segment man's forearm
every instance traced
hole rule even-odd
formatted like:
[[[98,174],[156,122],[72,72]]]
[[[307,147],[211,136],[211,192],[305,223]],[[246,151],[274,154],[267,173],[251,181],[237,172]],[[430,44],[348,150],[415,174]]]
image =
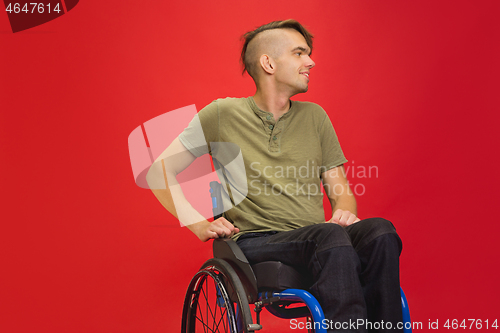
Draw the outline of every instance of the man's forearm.
[[[162,205],[174,216],[179,219],[182,225],[186,226],[193,231],[194,224],[205,221],[208,222],[200,213],[195,210],[185,197],[179,184],[176,179],[175,173],[166,170],[163,160],[155,162],[148,173],[147,179],[153,193]]]
[[[147,183],[154,194],[163,206],[185,226],[195,234],[200,240],[205,241],[213,238],[230,237],[240,231],[234,225],[222,217],[212,222],[210,222],[193,207],[185,197],[183,192],[176,178],[176,176],[191,164],[197,158],[188,151],[177,137],[170,145],[157,159],[150,168],[146,177]]]
[[[332,212],[334,212],[339,209],[348,211],[352,213],[357,216],[357,205],[356,200],[353,194],[351,193],[346,193],[342,195],[335,198],[330,198],[331,208],[332,206]]]

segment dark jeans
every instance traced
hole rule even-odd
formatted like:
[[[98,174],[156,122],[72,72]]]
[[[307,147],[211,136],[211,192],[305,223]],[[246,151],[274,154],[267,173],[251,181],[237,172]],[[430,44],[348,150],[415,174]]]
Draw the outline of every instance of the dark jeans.
[[[402,314],[399,277],[399,257],[402,247],[401,241],[392,223],[382,218],[369,218],[344,228],[334,223],[323,223],[300,228],[292,231],[273,233],[254,233],[241,236],[237,242],[251,264],[266,261],[279,261],[311,272],[313,283],[309,291],[316,297],[322,306],[326,318],[334,323],[356,322],[359,318],[372,323],[393,322],[391,332],[403,332],[395,329],[398,322],[402,322]],[[363,325],[362,327],[344,329],[338,330],[344,332],[383,332],[387,330],[372,330]]]

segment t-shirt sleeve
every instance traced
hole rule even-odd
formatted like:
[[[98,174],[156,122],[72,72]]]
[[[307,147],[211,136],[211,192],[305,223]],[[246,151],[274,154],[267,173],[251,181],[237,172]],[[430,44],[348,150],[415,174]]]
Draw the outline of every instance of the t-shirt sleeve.
[[[336,133],[328,115],[327,115],[325,111],[325,118],[322,125],[320,129],[320,135],[322,154],[322,167],[324,168],[324,172],[340,165],[344,164],[347,160],[344,155],[337,137]]]
[[[210,143],[219,141],[218,138],[218,126],[219,122],[218,115],[218,105],[217,101],[214,101],[198,112],[189,124],[179,136],[179,140],[184,146],[188,150],[195,156],[199,157],[207,153],[211,154]]]

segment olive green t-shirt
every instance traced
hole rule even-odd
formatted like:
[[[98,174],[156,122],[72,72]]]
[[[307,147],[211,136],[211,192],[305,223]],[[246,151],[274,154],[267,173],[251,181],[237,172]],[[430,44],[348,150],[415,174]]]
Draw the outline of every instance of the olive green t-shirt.
[[[324,215],[321,173],[342,164],[346,161],[329,117],[319,105],[308,102],[292,101],[289,110],[276,121],[272,113],[259,110],[252,97],[218,99],[202,109],[179,137],[182,144],[197,157],[207,153],[212,155],[216,169],[220,166],[228,183],[238,183],[238,175],[242,175],[244,186],[231,186],[228,197],[241,195],[235,206],[225,207],[224,217],[241,230],[232,238],[236,239],[244,233],[270,231],[286,231],[326,221]],[[237,154],[243,161],[236,171],[234,167]],[[224,200],[225,206],[230,201]]]

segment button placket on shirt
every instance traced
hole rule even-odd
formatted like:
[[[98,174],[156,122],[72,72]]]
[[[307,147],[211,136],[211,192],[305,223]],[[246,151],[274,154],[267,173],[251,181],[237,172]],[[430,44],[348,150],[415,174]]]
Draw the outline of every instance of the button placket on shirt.
[[[274,118],[272,115],[268,115],[264,118],[268,120],[265,123],[267,127],[267,131],[269,135],[269,151],[275,152],[279,151],[279,135],[282,131],[283,125],[283,120],[279,119],[276,123],[273,123]]]
[[[284,130],[286,118],[289,116],[290,112],[283,114],[276,122],[272,113],[261,110],[257,108],[258,109],[254,109],[255,112],[261,119],[263,121],[264,129],[269,139],[268,144],[268,148],[270,152],[280,152],[280,137],[281,139],[280,133]]]

